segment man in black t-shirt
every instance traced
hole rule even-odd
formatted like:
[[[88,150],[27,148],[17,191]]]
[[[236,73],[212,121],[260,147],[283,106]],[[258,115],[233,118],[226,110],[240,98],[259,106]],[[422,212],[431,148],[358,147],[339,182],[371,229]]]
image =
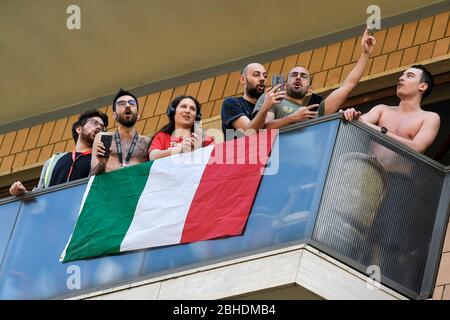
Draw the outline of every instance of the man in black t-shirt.
[[[257,130],[263,128],[265,120],[265,115],[260,115],[256,114],[255,118],[252,117],[253,109],[258,98],[264,93],[266,80],[267,76],[267,72],[264,66],[258,63],[249,63],[241,70],[240,81],[244,88],[244,95],[238,98],[230,97],[224,100],[221,112],[222,124],[222,128],[226,141],[235,137],[243,135],[245,131],[250,129]],[[280,101],[284,98],[285,91],[275,91],[280,87],[279,85],[269,90],[267,96],[268,104],[272,105]]]
[[[60,153],[53,155],[50,159],[46,161],[43,167],[38,185],[36,189],[45,188],[55,185],[83,178],[88,177],[90,172],[91,152],[94,139],[97,134],[101,131],[105,131],[108,124],[108,119],[107,115],[96,110],[88,110],[82,114],[72,126],[72,135],[75,142],[75,148],[72,152]],[[18,196],[28,192],[20,181],[16,181],[11,186],[9,191],[11,195]]]

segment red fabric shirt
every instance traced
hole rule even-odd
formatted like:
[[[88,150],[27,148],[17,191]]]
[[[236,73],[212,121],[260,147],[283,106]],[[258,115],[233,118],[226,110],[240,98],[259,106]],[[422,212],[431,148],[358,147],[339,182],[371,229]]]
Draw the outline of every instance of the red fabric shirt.
[[[182,142],[183,138],[181,137],[173,137],[169,134],[164,132],[160,132],[155,135],[153,139],[150,147],[149,152],[156,149],[159,150],[166,150],[171,149],[177,146]],[[212,137],[206,136],[205,137],[202,144],[203,148],[204,147],[214,143],[214,139]]]

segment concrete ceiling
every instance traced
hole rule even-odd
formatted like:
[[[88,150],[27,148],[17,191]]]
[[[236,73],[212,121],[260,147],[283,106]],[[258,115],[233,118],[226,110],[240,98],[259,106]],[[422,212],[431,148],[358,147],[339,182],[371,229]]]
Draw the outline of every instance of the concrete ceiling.
[[[449,2],[441,0],[327,0],[315,1],[293,0],[274,1],[236,0],[148,0],[76,0],[43,0],[37,1],[1,0],[0,7],[0,92],[3,101],[0,110],[0,127],[35,117],[46,114],[114,93],[120,86],[130,89],[185,75],[195,71],[228,63],[312,39],[363,25],[368,17],[366,10],[369,5],[375,4],[380,6],[383,19],[422,8]],[[67,15],[66,10],[70,4],[77,4],[81,9],[81,30],[68,30],[66,26]]]

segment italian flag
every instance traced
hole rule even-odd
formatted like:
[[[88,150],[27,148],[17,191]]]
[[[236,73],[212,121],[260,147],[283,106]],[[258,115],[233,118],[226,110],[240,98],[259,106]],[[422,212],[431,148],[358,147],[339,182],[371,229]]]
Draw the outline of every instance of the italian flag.
[[[91,177],[84,195],[80,209],[80,213],[72,234],[59,260],[65,262],[81,259],[97,257],[126,251],[199,241],[242,234],[252,206],[276,133],[269,131],[264,131],[257,134],[198,149],[194,152],[175,155]]]

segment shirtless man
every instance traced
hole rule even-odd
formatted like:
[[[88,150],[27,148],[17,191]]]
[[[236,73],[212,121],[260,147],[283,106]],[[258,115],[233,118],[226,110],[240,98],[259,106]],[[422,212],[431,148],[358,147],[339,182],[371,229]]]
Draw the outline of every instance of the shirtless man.
[[[426,223],[433,220],[413,219],[430,210],[430,203],[427,196],[415,186],[417,178],[414,174],[417,170],[413,162],[399,153],[376,142],[372,142],[370,151],[382,166],[385,173],[385,181],[381,186],[384,191],[381,196],[378,209],[373,212],[374,216],[373,222],[368,231],[367,237],[373,241],[373,248],[365,263],[369,265],[379,265],[388,275],[392,270],[391,265],[394,260],[400,265],[426,255],[428,245],[419,238],[410,236],[432,229],[432,225]],[[420,105],[423,98],[429,95],[433,86],[433,79],[430,73],[421,65],[414,65],[402,73],[397,83],[397,95],[400,99],[400,104],[396,106],[377,105],[364,115],[352,108],[344,111],[344,116],[346,120],[358,119],[375,129],[387,135],[418,152],[423,153],[433,142],[438,132],[440,125],[440,119],[438,114],[422,110]],[[415,197],[419,200],[413,202],[402,199],[399,195],[400,191]],[[414,266],[405,277],[411,277],[419,272]],[[382,261],[391,261],[387,265]]]
[[[345,119],[349,121],[358,119],[379,131],[419,152],[424,153],[428,147],[432,144],[438,132],[440,125],[440,118],[438,114],[422,110],[420,105],[423,98],[427,97],[430,93],[434,84],[433,77],[425,67],[421,65],[413,65],[402,74],[398,81],[396,94],[401,100],[399,106],[389,106],[382,104],[375,106],[367,113],[363,115],[358,111],[353,108],[343,111]]]
[[[134,165],[148,161],[148,151],[150,138],[138,134],[135,128],[135,124],[139,117],[138,110],[138,101],[136,97],[130,93],[120,89],[113,101],[113,118],[117,120],[118,124],[118,129],[114,132],[109,132],[98,134],[95,139],[92,150],[93,152],[91,163],[91,175],[96,175],[125,167]],[[112,140],[109,157],[105,157],[105,147],[101,140],[101,135],[112,135]]]

